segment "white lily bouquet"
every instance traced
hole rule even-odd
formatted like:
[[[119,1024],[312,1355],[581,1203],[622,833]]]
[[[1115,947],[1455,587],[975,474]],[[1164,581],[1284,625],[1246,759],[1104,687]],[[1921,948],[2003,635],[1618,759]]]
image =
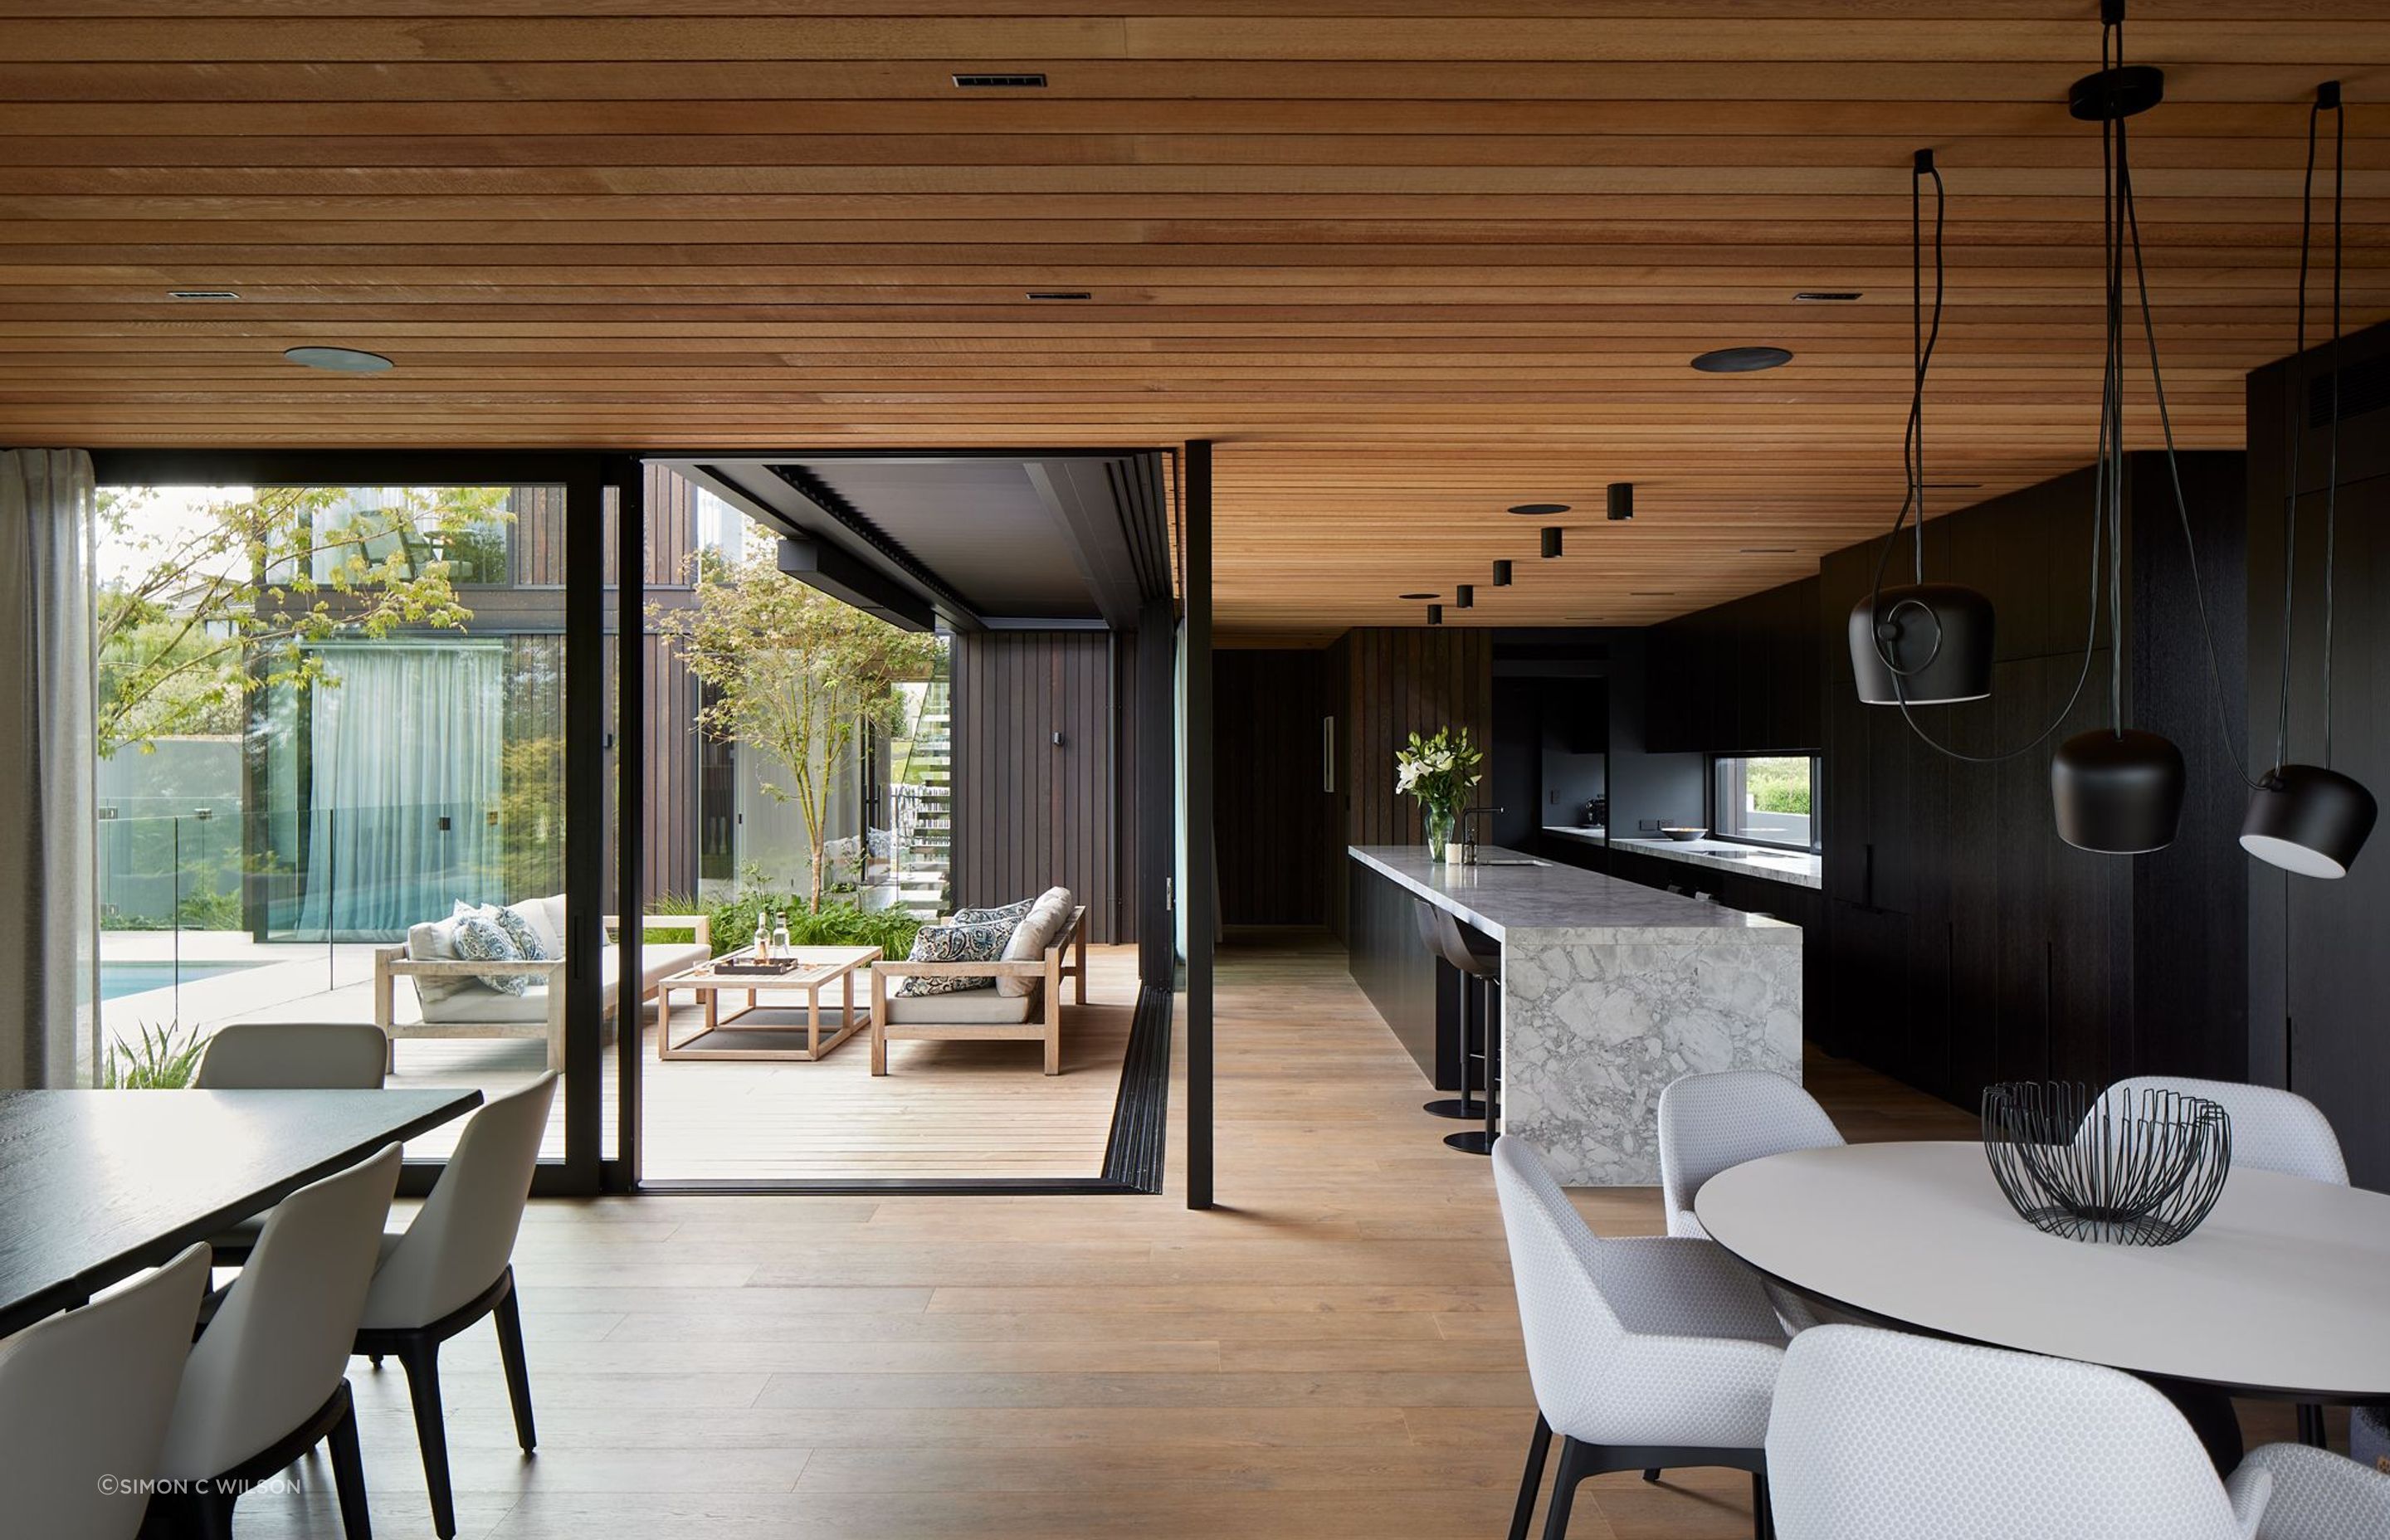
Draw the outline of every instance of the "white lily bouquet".
[[[1420,802],[1431,861],[1446,861],[1456,816],[1468,801],[1470,789],[1480,782],[1483,755],[1471,742],[1465,726],[1457,732],[1446,727],[1425,740],[1415,731],[1396,755],[1397,792],[1413,796]]]

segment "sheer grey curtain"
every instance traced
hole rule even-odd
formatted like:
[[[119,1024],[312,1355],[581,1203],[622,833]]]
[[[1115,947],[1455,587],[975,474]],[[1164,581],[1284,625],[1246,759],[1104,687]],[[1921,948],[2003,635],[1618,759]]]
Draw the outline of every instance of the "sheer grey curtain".
[[[0,1088],[62,1087],[89,1083],[96,1020],[94,596],[95,483],[89,455],[72,450],[0,451]]]

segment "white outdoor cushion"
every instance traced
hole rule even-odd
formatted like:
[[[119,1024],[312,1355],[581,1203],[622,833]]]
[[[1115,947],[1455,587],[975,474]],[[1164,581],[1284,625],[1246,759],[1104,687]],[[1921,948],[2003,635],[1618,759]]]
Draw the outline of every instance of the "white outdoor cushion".
[[[426,1022],[444,1024],[507,1024],[546,1021],[548,1013],[548,985],[544,980],[533,982],[521,995],[510,995],[482,986],[469,978],[462,988],[436,1000],[424,1000],[421,1019]],[[602,1010],[612,1011],[619,998],[615,972],[618,963],[617,949],[609,946],[602,958]]]
[[[1035,985],[1043,981],[1034,981],[1031,994],[1012,997],[997,991],[983,989],[920,996],[890,995],[886,1003],[890,1025],[971,1025],[1022,1023],[1032,1020],[1036,1004]]]
[[[643,944],[641,954],[643,982],[645,988],[653,989],[663,978],[706,961],[711,955],[710,947],[693,943],[649,943]]]
[[[1066,888],[1048,888],[1033,905],[1027,916],[1019,922],[1002,954],[1002,961],[1039,960],[1066,925],[1073,906],[1073,895]],[[1013,997],[1027,997],[1042,981],[1021,977],[999,977],[996,982],[998,994]]]
[[[538,938],[546,955],[552,958],[565,956],[564,936],[564,901],[561,894],[526,899],[508,907],[521,918]]]
[[[446,961],[457,959],[454,943],[454,918],[417,924],[409,928],[406,940],[406,957],[416,961]],[[418,977],[412,981],[427,1013],[434,1001],[453,995],[462,988],[482,988],[469,978],[439,978]]]

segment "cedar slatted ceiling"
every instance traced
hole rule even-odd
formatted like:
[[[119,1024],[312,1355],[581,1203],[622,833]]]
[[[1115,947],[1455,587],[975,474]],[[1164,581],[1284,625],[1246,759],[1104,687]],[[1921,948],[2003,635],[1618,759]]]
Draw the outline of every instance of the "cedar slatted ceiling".
[[[1928,431],[1946,507],[2032,483],[2090,456],[2099,359],[2097,135],[2064,114],[2064,87],[2098,59],[2091,0],[1123,0],[1090,13],[1040,0],[18,0],[0,25],[0,442],[93,444],[1102,447],[1215,439],[1220,629],[1302,635],[1420,619],[1396,593],[1481,580],[1479,606],[1448,624],[1643,623],[1786,580],[1887,520],[1900,482],[1910,150],[1934,147],[1951,183],[1951,302]],[[2306,100],[2324,77],[2348,86],[2351,321],[2390,313],[2390,6],[2378,0],[2136,0],[2131,53],[2168,70],[2168,101],[2132,129],[2178,430],[2195,447],[2241,442],[2242,372],[2288,350]],[[276,356],[303,341],[386,352],[401,368],[372,379],[313,375]],[[1793,348],[1791,368],[1740,379],[1691,375],[1691,353],[1750,341]],[[1573,502],[1568,557],[1544,564],[1509,503]],[[958,92],[954,70],[1044,70],[1045,91]],[[1639,484],[1632,526],[1587,517],[1613,479]],[[2154,443],[2146,383],[2135,380],[2133,443]],[[235,288],[232,304],[169,302],[173,288]],[[1854,305],[1795,305],[1802,289],[1862,290]],[[1521,561],[1515,588],[1483,586],[1488,561]],[[1032,303],[1029,289],[1087,289],[1086,303]]]
[[[1122,889],[1122,873],[1136,871],[1135,819],[1122,816],[1121,788],[1134,785],[1135,637],[1095,631],[1001,631],[957,634],[952,642],[954,760],[953,889],[957,906],[1000,905],[1061,884],[1086,908],[1090,941],[1100,943],[1135,940],[1135,917]],[[1118,702],[1112,699],[1114,643],[1118,648]]]

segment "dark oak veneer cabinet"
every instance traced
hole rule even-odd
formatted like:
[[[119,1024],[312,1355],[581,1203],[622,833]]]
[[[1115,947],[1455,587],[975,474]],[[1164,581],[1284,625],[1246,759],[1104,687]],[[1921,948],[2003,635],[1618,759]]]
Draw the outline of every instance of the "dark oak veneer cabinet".
[[[1646,751],[1651,752],[1757,752],[1812,751],[1823,742],[1818,672],[1818,580],[1806,578],[1652,627],[1647,655]]]
[[[2243,596],[2231,577],[2206,594],[2219,645],[2225,722],[2221,727],[2200,642],[2182,530],[2163,456],[2138,455],[2128,461],[2124,693],[2128,722],[2170,737],[2185,752],[2191,788],[2178,838],[2167,850],[2139,857],[2099,856],[2063,845],[2051,822],[2048,764],[2058,741],[2108,721],[2107,649],[2099,648],[2080,696],[2045,743],[1997,764],[1960,764],[1921,743],[1895,709],[1858,703],[1842,638],[1846,614],[1873,584],[1880,545],[1870,541],[1823,559],[1815,621],[1824,668],[1824,979],[1812,986],[1812,1040],[1966,1106],[1994,1079],[2054,1076],[2101,1082],[2140,1072],[2242,1078],[2246,1060],[2245,860],[2235,842],[2242,798],[2223,744],[2243,731]],[[1929,522],[1926,574],[1983,589],[1998,615],[1994,695],[1985,702],[1917,710],[1917,722],[1946,743],[1977,755],[2023,744],[2057,715],[2082,675],[2093,487],[2088,469]],[[2207,573],[2237,573],[2243,544],[2242,455],[2202,452],[2181,458],[2191,517]],[[1888,582],[1907,575],[1905,547]]]
[[[2390,1191],[2390,823],[2384,825],[2344,879],[2296,879],[2261,863],[2249,864],[2249,1078],[2289,1086],[2318,1103],[2335,1126],[2357,1183]],[[2279,694],[2285,468],[2291,448],[2287,408],[2299,409],[2298,588],[2294,635],[2291,759],[2316,764],[2322,756],[2320,607],[2332,359],[2319,348],[2257,371],[2249,378],[2248,751],[2257,767],[2271,764]],[[2390,802],[2390,327],[2375,327],[2342,342],[2336,524],[2332,765]]]

